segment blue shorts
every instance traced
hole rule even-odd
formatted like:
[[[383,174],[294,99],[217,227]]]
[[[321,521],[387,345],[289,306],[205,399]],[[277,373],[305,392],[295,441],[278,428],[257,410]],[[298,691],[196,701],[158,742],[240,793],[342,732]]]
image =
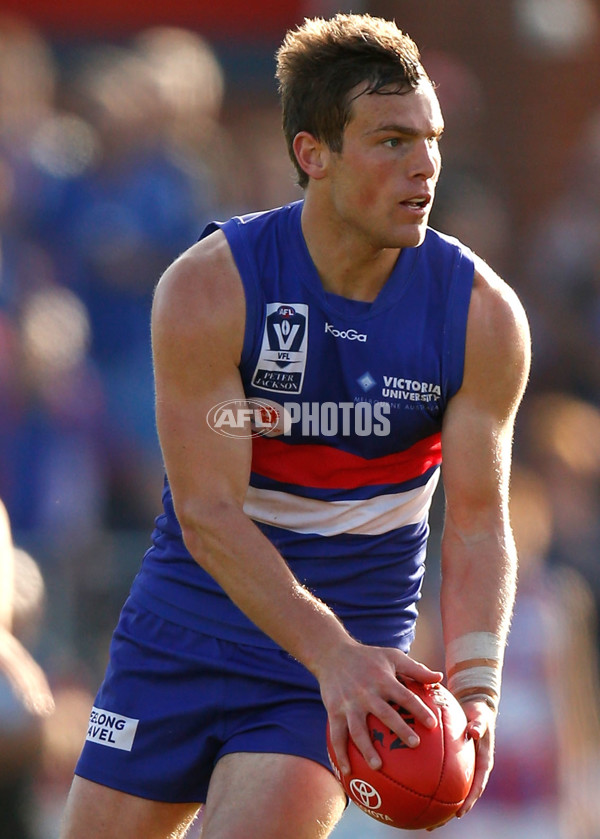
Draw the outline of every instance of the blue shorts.
[[[315,677],[285,651],[237,644],[210,637],[163,619],[127,600],[111,643],[109,664],[92,711],[87,736],[75,773],[85,778],[134,795],[158,801],[204,803],[214,765],[223,755],[236,752],[282,753],[306,757],[330,769],[325,742],[326,714]]]

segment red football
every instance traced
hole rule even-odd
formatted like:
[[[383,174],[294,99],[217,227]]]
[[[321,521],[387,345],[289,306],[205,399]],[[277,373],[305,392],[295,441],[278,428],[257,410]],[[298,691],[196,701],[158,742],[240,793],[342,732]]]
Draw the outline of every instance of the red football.
[[[420,744],[415,748],[409,748],[373,715],[368,716],[367,721],[373,743],[383,762],[381,770],[371,770],[351,739],[348,745],[351,773],[343,777],[336,763],[327,727],[327,742],[330,761],[334,770],[350,799],[368,815],[387,825],[404,829],[424,829],[438,826],[453,816],[463,803],[472,785],[475,761],[475,749],[473,741],[465,735],[467,722],[464,712],[454,696],[440,684],[426,685],[408,681],[405,685],[424,701],[437,717],[438,725],[433,729],[427,729],[406,710],[393,703],[394,707],[419,736]]]

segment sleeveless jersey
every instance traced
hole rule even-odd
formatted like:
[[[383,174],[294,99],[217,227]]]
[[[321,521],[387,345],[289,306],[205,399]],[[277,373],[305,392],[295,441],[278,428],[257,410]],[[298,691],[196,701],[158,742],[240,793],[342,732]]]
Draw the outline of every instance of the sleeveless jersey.
[[[335,611],[353,636],[366,643],[407,648],[413,636],[424,566],[430,502],[440,474],[442,417],[447,404],[462,384],[467,317],[474,272],[472,254],[457,241],[429,229],[421,247],[403,249],[388,280],[373,303],[352,300],[325,292],[301,232],[302,201],[284,207],[208,225],[202,236],[221,228],[226,237],[241,277],[246,299],[246,327],[240,371],[249,406],[258,406],[258,423],[253,441],[252,472],[244,510],[286,559],[296,577]],[[233,603],[185,549],[168,482],[165,478],[163,514],[157,518],[152,543],[133,586],[132,597],[169,620],[227,639],[262,646],[275,646]],[[265,405],[276,405],[276,415],[266,406],[264,418],[279,416],[276,433],[262,433],[261,409]]]

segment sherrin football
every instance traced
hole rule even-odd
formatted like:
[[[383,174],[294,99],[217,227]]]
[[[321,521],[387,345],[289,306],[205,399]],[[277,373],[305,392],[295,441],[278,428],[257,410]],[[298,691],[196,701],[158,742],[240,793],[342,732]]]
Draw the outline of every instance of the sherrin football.
[[[433,729],[428,729],[403,708],[391,703],[420,738],[420,744],[415,748],[408,747],[373,715],[368,716],[367,721],[372,741],[382,760],[382,769],[374,770],[365,761],[353,742],[349,741],[348,748],[351,770],[350,775],[342,775],[336,762],[327,726],[327,742],[329,757],[334,771],[350,799],[368,815],[386,825],[404,829],[423,829],[435,827],[445,822],[455,814],[466,798],[473,780],[475,761],[475,748],[472,739],[466,737],[467,720],[461,706],[451,693],[441,684],[423,685],[412,681],[404,683],[436,714],[438,725]]]

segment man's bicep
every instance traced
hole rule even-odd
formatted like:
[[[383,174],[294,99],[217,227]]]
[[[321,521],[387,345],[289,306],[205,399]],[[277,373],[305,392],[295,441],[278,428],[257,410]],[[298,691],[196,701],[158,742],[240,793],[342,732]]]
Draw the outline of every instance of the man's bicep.
[[[197,511],[220,499],[241,504],[247,487],[251,453],[251,439],[220,434],[210,424],[211,411],[220,403],[245,399],[238,365],[244,333],[244,301],[239,279],[229,264],[227,253],[210,253],[175,266],[161,279],[155,297],[152,322],[153,351],[155,379],[157,428],[176,508]]]
[[[477,273],[469,317],[464,379],[462,387],[450,402],[444,420],[442,438],[444,481],[449,508],[453,507],[458,517],[473,522],[476,513],[498,515],[502,512],[497,506],[506,503],[514,421],[524,390],[529,368],[529,334],[525,315],[515,294],[490,271],[488,277]]]
[[[204,504],[218,500],[242,502],[248,485],[251,453],[251,439],[220,433],[215,426],[216,407],[224,402],[243,403],[244,394],[237,368],[225,373],[217,388],[212,387],[212,381],[190,393],[182,385],[158,384],[161,374],[157,369],[157,398],[156,415],[158,432],[166,468],[177,509],[184,504]],[[236,425],[235,415],[230,422],[226,413],[221,413],[228,425]]]
[[[500,420],[488,411],[467,398],[456,397],[445,423],[442,438],[443,460],[443,477],[448,515],[461,530],[467,531],[478,527],[477,521],[481,517],[481,526],[486,526],[487,517],[498,513],[504,497],[510,468],[513,423],[511,419]]]

